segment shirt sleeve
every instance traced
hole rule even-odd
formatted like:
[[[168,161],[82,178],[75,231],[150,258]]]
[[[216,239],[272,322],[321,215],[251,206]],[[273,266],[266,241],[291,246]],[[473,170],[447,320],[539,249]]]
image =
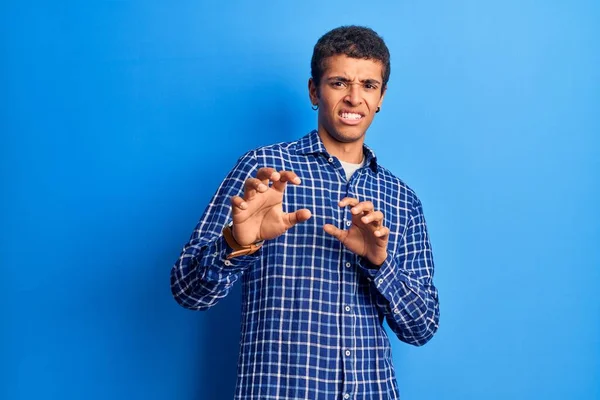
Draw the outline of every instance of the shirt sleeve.
[[[386,261],[378,269],[370,264],[365,258],[359,257],[359,268],[368,278],[377,292],[377,306],[383,312],[390,327],[400,340],[413,345],[420,346],[428,342],[438,329],[439,321],[439,306],[437,290],[433,284],[434,266],[431,247],[427,231],[421,203],[417,198],[411,210],[411,215],[406,230],[396,254],[389,253]]]
[[[222,230],[231,219],[231,197],[235,195],[242,195],[245,180],[254,175],[257,169],[257,164],[254,152],[249,152],[240,158],[235,166],[226,177],[211,200],[200,220],[196,226],[188,242],[183,248],[181,254],[171,270],[170,280],[172,293],[176,301],[185,308],[196,310],[205,310],[211,307],[228,294],[233,284],[237,281],[244,271],[252,266],[258,259],[260,250],[254,254],[236,257],[229,260],[226,259],[227,254],[232,251],[222,235]]]

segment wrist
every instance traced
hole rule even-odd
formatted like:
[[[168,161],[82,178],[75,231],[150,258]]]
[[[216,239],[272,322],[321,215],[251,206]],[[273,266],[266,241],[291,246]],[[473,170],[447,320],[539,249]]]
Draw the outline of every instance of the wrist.
[[[242,245],[238,242],[233,233],[233,222],[231,222],[226,226],[225,226],[222,232],[225,240],[232,251],[227,255],[228,259],[244,255],[248,255],[252,254],[256,252],[261,248],[264,243],[264,239],[247,245]]]
[[[234,225],[233,221],[230,221],[227,226],[231,229],[232,236],[236,243],[240,246],[247,246],[252,244],[256,244],[262,242],[265,240],[261,240],[257,239],[253,241],[249,242],[249,238],[241,232],[240,231],[239,227],[234,226]],[[238,236],[240,236],[245,240],[240,240],[239,241]],[[236,229],[237,231],[237,236],[236,234]]]
[[[387,258],[387,253],[386,256],[382,258],[372,259],[368,257],[364,257],[369,268],[374,269],[379,269],[385,262]]]

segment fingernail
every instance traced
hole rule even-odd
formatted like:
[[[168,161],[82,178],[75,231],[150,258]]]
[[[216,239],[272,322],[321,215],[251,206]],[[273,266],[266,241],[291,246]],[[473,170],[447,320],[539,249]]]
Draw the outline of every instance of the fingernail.
[[[262,184],[261,183],[258,187],[258,189],[262,191],[262,190],[266,190],[267,189],[266,185]]]

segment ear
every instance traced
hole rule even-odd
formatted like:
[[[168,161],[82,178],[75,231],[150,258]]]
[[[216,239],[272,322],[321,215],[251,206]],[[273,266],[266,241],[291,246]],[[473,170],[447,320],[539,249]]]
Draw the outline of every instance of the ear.
[[[381,107],[384,99],[385,94],[387,90],[387,84],[383,89],[381,95],[378,105],[378,107]]]
[[[309,77],[308,84],[309,95],[311,103],[311,104],[315,105],[318,104],[318,100],[319,98],[318,93],[318,89],[313,79]]]

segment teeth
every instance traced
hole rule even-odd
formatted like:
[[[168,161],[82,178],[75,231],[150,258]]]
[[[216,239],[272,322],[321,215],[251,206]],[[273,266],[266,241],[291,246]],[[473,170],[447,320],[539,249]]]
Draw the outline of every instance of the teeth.
[[[355,113],[343,113],[341,114],[342,118],[346,119],[350,119],[357,120],[362,118],[363,117],[359,114]]]

